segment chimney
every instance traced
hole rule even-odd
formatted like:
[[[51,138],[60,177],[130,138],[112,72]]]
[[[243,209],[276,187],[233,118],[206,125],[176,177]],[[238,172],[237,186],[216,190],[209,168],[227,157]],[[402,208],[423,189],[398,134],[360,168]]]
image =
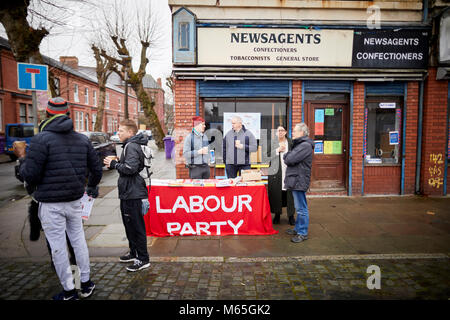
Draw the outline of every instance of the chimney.
[[[75,56],[60,56],[60,58],[59,58],[61,63],[75,70],[78,70],[78,58]]]
[[[161,89],[162,87],[161,78],[157,78],[157,84],[158,84]]]

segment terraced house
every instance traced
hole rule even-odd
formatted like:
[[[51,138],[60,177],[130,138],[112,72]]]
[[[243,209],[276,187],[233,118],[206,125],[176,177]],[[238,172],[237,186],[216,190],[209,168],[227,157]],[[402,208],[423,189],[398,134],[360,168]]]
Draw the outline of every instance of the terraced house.
[[[175,115],[175,130],[190,130],[192,116],[199,115],[206,119],[207,129],[216,129],[225,134],[228,113],[251,114],[258,133],[259,154],[253,157],[253,167],[267,167],[267,148],[278,125],[285,125],[290,135],[294,124],[304,121],[310,127],[310,137],[316,141],[310,194],[357,195],[382,194],[402,195],[418,193],[429,195],[446,195],[448,187],[449,125],[450,13],[446,1],[406,0],[355,1],[281,0],[240,1],[236,0],[169,0],[173,16],[173,63]],[[221,148],[216,148],[217,162],[211,172],[222,175]],[[189,174],[180,160],[177,165],[177,176],[182,179]],[[181,158],[181,148],[177,147],[176,157]]]

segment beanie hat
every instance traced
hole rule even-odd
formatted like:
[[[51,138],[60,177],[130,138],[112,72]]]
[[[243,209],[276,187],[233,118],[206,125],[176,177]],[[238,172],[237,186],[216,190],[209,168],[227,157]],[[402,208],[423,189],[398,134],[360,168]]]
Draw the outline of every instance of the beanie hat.
[[[193,124],[194,127],[200,123],[205,122],[205,121],[202,117],[198,116],[196,116],[192,118]]]
[[[57,97],[49,99],[46,110],[49,114],[64,114],[68,112],[69,111],[68,104],[66,100],[60,97]]]

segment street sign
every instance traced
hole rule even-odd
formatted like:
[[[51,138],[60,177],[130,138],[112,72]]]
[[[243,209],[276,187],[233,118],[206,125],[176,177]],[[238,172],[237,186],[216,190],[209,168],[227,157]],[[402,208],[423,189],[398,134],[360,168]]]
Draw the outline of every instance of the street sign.
[[[48,89],[48,66],[35,64],[17,63],[18,84],[18,88],[22,90],[47,91]]]

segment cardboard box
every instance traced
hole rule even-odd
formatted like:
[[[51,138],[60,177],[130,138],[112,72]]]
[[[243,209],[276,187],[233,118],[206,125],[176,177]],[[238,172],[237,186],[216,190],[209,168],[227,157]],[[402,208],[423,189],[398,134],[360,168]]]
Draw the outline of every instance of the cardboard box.
[[[250,181],[258,181],[262,180],[261,174],[260,170],[252,169],[248,170],[242,170],[241,172],[242,180],[243,182]]]

